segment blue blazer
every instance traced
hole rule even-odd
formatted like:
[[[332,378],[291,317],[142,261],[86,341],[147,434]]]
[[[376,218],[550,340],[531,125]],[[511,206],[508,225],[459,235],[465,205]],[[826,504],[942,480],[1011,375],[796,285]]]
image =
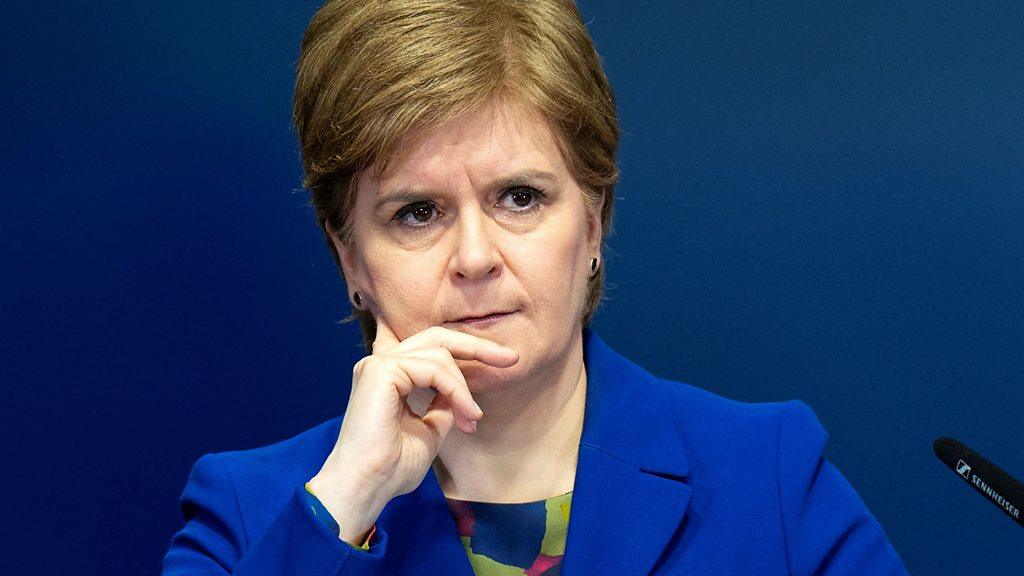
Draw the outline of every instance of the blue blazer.
[[[562,576],[699,575],[901,575],[907,572],[883,531],[843,475],[821,455],[828,436],[809,407],[801,402],[750,404],[729,400],[683,383],[659,379],[609,348],[589,327],[582,332],[588,385]],[[440,575],[473,576],[449,508],[431,468],[417,489],[390,501],[378,519],[374,547],[361,551],[337,539],[305,504],[303,483],[316,474],[335,444],[341,423],[338,417],[280,443],[252,450],[203,455],[194,465],[180,501],[185,525],[173,538],[163,564],[163,575]]]

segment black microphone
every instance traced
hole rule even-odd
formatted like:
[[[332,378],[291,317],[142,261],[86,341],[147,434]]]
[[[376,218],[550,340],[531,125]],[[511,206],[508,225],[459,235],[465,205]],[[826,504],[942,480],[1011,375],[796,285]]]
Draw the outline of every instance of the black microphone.
[[[943,437],[935,440],[933,447],[937,457],[973,488],[993,503],[1020,525],[1024,527],[1021,510],[1024,506],[1024,485],[1001,469],[962,443],[952,438]]]

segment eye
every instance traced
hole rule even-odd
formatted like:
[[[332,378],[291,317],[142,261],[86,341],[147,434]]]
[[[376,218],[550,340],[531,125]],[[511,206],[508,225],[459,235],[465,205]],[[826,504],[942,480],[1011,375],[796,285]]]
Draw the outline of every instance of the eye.
[[[508,190],[503,194],[502,198],[508,198],[512,200],[513,206],[506,205],[512,212],[521,214],[535,211],[540,208],[540,202],[545,196],[544,192],[528,186],[517,186]]]
[[[424,228],[430,226],[431,216],[437,209],[435,204],[431,202],[417,202],[406,206],[399,210],[393,218],[400,224],[412,228]],[[412,220],[407,217],[412,215]]]
[[[438,210],[435,203],[428,201],[412,203],[401,208],[395,215],[393,219],[402,227],[413,230],[429,228],[433,226],[437,218],[431,218]],[[541,201],[547,196],[543,191],[527,186],[516,186],[506,190],[501,196],[501,200],[511,199],[512,204],[505,203],[504,205],[513,215],[522,215],[534,212],[541,208]]]

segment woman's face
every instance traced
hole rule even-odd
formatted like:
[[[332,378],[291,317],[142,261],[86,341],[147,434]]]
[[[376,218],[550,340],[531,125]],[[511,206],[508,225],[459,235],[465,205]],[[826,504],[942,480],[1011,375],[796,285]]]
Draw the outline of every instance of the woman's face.
[[[335,239],[349,286],[360,293],[374,317],[383,317],[400,340],[435,325],[484,337],[519,351],[520,361],[510,368],[493,368],[477,361],[456,361],[474,391],[494,389],[503,383],[548,376],[562,364],[578,337],[592,258],[600,256],[601,226],[599,213],[588,219],[581,190],[569,173],[548,126],[534,114],[502,104],[492,104],[411,141],[378,181],[367,170],[358,176],[354,223],[354,244],[348,251]],[[456,321],[464,317],[485,315],[497,312],[512,312],[485,326]]]

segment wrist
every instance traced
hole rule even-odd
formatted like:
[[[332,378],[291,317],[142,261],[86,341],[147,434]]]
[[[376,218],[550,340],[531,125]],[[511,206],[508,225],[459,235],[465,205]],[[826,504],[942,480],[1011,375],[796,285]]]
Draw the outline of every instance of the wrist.
[[[386,502],[381,502],[375,487],[326,476],[320,472],[306,483],[306,489],[321,503],[337,524],[339,538],[357,547],[361,547],[370,536],[376,521]]]
[[[342,538],[340,532],[340,527],[331,514],[320,500],[307,482],[304,487],[306,500],[313,513],[334,535],[354,548],[365,550],[369,550],[371,542],[376,531],[376,522],[371,528],[367,534],[358,536],[355,540],[351,541]]]

